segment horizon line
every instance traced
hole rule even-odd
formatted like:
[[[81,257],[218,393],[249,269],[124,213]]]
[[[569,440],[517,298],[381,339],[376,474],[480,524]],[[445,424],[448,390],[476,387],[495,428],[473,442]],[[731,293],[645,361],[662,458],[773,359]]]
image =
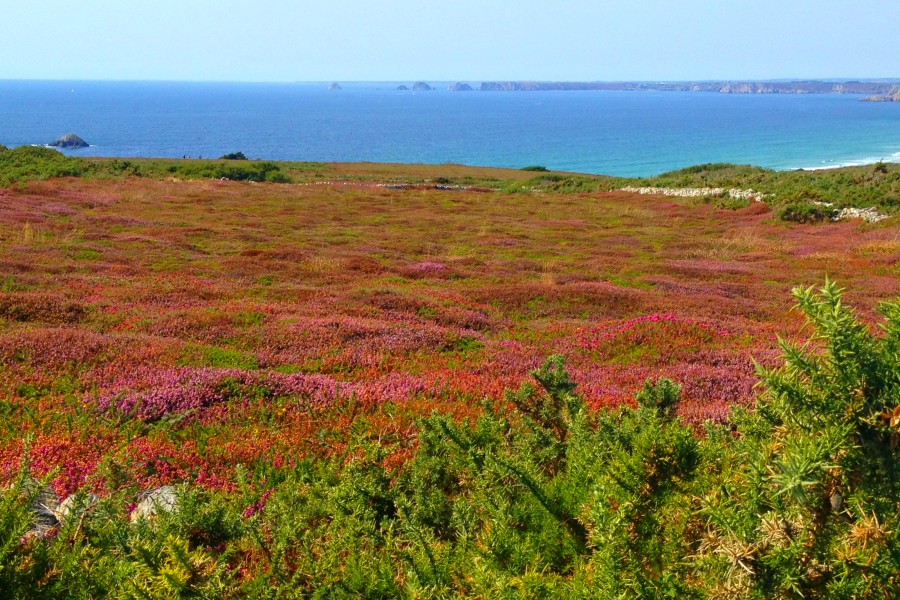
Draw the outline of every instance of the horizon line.
[[[0,82],[78,82],[101,83],[211,83],[234,84],[329,84],[333,83],[364,84],[415,82],[438,82],[442,83],[465,82],[518,82],[541,83],[599,83],[606,84],[629,83],[652,83],[656,84],[737,82],[742,83],[825,82],[865,82],[900,83],[900,76],[886,77],[788,77],[766,78],[705,78],[683,79],[552,79],[530,78],[450,78],[361,79],[236,80],[222,79],[178,79],[126,78],[122,79],[108,78],[8,78],[0,77]]]

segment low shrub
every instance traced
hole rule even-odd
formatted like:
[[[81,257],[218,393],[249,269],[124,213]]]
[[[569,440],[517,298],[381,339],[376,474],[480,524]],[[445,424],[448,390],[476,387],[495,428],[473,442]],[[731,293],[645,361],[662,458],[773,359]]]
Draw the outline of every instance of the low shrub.
[[[170,172],[186,179],[226,179],[236,181],[244,181],[286,183],[291,181],[290,177],[283,173],[278,165],[272,162],[248,162],[247,164],[237,165],[221,162],[196,162],[178,163],[170,167]]]
[[[833,211],[827,207],[814,205],[807,203],[791,203],[778,210],[778,216],[781,220],[799,223],[812,223],[824,221],[830,217]]]
[[[43,180],[55,177],[78,176],[85,174],[88,170],[86,162],[77,158],[67,157],[57,150],[38,146],[24,146],[13,149],[0,149],[0,186],[8,186],[14,183],[31,180]]]

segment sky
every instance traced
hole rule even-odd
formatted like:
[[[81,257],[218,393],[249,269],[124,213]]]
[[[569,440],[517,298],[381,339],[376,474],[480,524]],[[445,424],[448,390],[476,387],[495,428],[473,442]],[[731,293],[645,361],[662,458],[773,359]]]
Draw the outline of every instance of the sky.
[[[442,2],[423,0],[158,0],[139,2],[125,0],[43,0],[7,2],[0,25],[0,79],[174,80],[199,81],[447,81],[522,80],[573,81],[665,81],[723,79],[848,78],[900,77],[900,2],[893,0],[630,0],[457,0]]]

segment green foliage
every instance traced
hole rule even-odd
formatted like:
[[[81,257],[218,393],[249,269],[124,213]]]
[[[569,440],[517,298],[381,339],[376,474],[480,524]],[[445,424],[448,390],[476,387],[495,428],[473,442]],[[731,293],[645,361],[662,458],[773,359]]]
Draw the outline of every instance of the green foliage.
[[[833,598],[888,597],[897,587],[900,570],[898,505],[900,501],[898,437],[900,421],[900,303],[884,305],[886,319],[883,336],[872,335],[843,303],[841,291],[830,281],[818,294],[811,289],[794,290],[799,306],[815,329],[812,339],[802,346],[782,341],[786,365],[776,370],[759,369],[765,389],[758,410],[737,422],[745,435],[729,447],[739,467],[724,475],[718,486],[706,493],[707,533],[699,554],[705,578],[718,589],[740,590],[751,597],[824,597]]]
[[[814,201],[831,203],[836,210],[845,207],[878,207],[881,212],[894,215],[900,207],[900,166],[881,162],[871,166],[853,167],[825,170],[776,171],[753,166],[722,163],[698,165],[648,178],[631,180],[626,185],[666,187],[707,187],[751,189],[766,195],[766,203],[775,207],[782,219],[800,222],[811,222],[829,217],[833,209],[813,204]]]
[[[290,183],[290,177],[283,173],[278,165],[272,162],[248,162],[248,164],[236,165],[225,162],[202,161],[178,162],[170,173],[188,179],[225,179],[237,181],[251,181],[260,182],[267,181],[277,183]]]
[[[35,180],[43,180],[56,177],[75,176],[117,177],[126,176],[148,177],[178,176],[188,179],[227,179],[231,180],[282,183],[291,183],[291,177],[283,171],[280,165],[272,162],[253,162],[237,165],[227,162],[205,161],[178,161],[165,164],[151,161],[112,159],[90,159],[66,156],[54,149],[35,146],[24,146],[14,149],[0,148],[0,186],[8,186],[14,183]],[[246,157],[240,158],[237,154],[224,156],[232,161],[247,161]]]
[[[250,353],[219,346],[195,345],[187,345],[178,363],[182,366],[205,366],[219,368],[259,369],[259,364],[257,357]]]
[[[219,158],[222,160],[248,160],[248,159],[243,152],[235,152],[233,153],[228,153]]]
[[[798,203],[791,203],[779,209],[778,215],[781,220],[800,223],[809,223],[820,222],[828,218],[833,212],[833,210],[817,205]]]
[[[748,207],[752,204],[752,201],[744,198],[735,198],[725,195],[720,197],[710,197],[704,198],[704,203],[711,204],[720,209],[733,210],[737,210]]]
[[[524,167],[523,166],[520,170],[524,171],[547,172],[550,170],[546,166],[540,165],[532,165]]]
[[[87,171],[86,164],[83,160],[67,157],[57,150],[36,146],[24,146],[13,149],[0,148],[0,186],[8,186],[13,183],[32,180],[42,180],[55,177],[76,176],[82,175]]]

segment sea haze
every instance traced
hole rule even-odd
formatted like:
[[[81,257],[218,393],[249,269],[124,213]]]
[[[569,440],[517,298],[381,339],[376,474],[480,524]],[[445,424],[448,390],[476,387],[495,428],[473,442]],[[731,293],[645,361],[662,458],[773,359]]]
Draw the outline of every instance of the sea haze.
[[[449,92],[446,83],[435,83],[433,92],[396,91],[401,83],[411,87],[412,81],[387,83],[341,83],[341,91],[328,91],[328,83],[272,84],[43,81],[0,81],[0,143],[10,147],[46,143],[70,131],[92,143],[90,148],[71,153],[88,156],[155,157],[215,157],[242,150],[248,157],[283,160],[451,163],[513,167],[541,164],[559,170],[641,177],[704,162],[748,163],[778,169],[811,168],[900,160],[900,103],[868,103],[853,95],[735,95],[695,92],[562,91],[558,92]]]

